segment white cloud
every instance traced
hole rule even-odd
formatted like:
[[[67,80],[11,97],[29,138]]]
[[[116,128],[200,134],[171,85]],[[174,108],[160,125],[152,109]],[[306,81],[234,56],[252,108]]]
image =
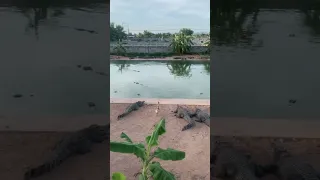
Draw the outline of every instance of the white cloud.
[[[158,29],[161,27],[165,29],[186,27],[202,29],[206,29],[209,30],[210,26],[210,0],[196,0],[198,1],[190,0],[136,0],[132,1],[124,0],[111,0],[110,9],[111,15],[111,21],[120,24],[124,22],[134,29],[152,29],[156,28]]]
[[[192,0],[153,0],[155,1],[163,4],[164,8],[167,12],[171,12],[189,15],[194,15],[199,17],[200,18],[208,19],[210,17],[206,15],[210,14],[210,1],[206,0],[200,0],[196,1]]]

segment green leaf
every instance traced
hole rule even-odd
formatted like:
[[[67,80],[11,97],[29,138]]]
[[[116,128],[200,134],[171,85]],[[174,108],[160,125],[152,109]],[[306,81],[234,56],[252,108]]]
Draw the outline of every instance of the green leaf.
[[[116,172],[112,174],[112,180],[126,180],[126,176],[120,172]]]
[[[142,174],[139,174],[138,179],[139,180],[145,180],[145,179]]]
[[[173,174],[169,172],[162,168],[159,162],[152,162],[152,164],[150,164],[149,168],[153,175],[152,176],[154,180],[175,180],[175,178]]]
[[[150,147],[157,146],[158,144],[158,140],[159,136],[165,133],[166,132],[165,125],[165,120],[163,117],[157,125],[156,125],[154,130],[151,136],[147,136],[146,138],[146,142]]]
[[[160,159],[165,160],[169,160],[176,161],[181,160],[185,158],[185,152],[176,150],[174,149],[169,148],[165,149],[162,149],[158,147],[154,153],[154,156]]]
[[[142,159],[143,161],[145,158],[145,150],[146,152],[144,145],[140,143],[139,144],[135,144],[127,142],[115,142],[111,141],[110,144],[110,151],[114,152],[134,154],[138,157]]]
[[[126,135],[126,134],[122,132],[120,136],[120,137],[125,139],[127,142],[132,143],[134,142],[127,136],[129,135]]]

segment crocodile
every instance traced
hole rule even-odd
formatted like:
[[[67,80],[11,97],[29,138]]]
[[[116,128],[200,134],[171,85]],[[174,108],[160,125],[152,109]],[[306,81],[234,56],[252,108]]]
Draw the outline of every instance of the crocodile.
[[[189,116],[193,116],[193,113],[192,113],[187,109],[183,107],[178,105],[176,110],[174,112],[176,117],[185,119],[188,123],[187,125],[182,128],[182,132],[183,131],[190,129],[195,126],[195,121]]]
[[[90,152],[93,143],[102,143],[103,141],[108,139],[109,135],[110,124],[104,125],[98,125],[94,124],[87,127],[71,133],[64,137],[59,142],[55,144],[54,148],[52,150],[52,156],[45,161],[40,165],[36,167],[32,168],[28,168],[24,175],[24,180],[29,180],[29,179],[38,177],[46,173],[51,171],[58,166],[67,159],[72,156],[79,154],[85,154]]]
[[[145,105],[145,101],[138,101],[128,106],[124,112],[125,113],[120,114],[117,118],[119,120],[124,117],[131,113],[132,112],[137,110],[141,107]]]
[[[319,172],[316,171],[309,163],[302,161],[302,160],[292,156],[292,154],[288,152],[285,148],[277,146],[274,144],[272,144],[274,153],[274,162],[276,167],[274,173],[279,179],[284,180],[320,180]]]
[[[245,180],[258,180],[258,165],[255,164],[250,161],[250,157],[231,146],[232,145],[227,143],[223,144],[219,144],[221,143],[217,144],[213,153],[212,161],[213,159],[214,161],[214,176],[218,178],[224,179]]]
[[[197,108],[194,114],[195,115],[191,115],[195,117],[196,117],[195,121],[203,123],[210,127],[210,115],[200,109]]]

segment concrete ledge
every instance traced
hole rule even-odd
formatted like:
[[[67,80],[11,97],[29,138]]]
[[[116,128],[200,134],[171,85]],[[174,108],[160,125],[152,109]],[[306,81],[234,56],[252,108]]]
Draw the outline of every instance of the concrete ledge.
[[[215,136],[243,136],[266,137],[284,137],[307,138],[320,138],[320,123],[319,119],[317,120],[293,119],[267,119],[245,118],[228,118],[212,117],[211,128],[211,134]]]
[[[125,104],[132,103],[133,103],[137,101],[144,101],[148,104],[158,104],[159,101],[159,104],[173,104],[192,105],[201,105],[210,106],[210,99],[168,99],[150,98],[110,98],[110,103],[120,104],[127,103]]]
[[[180,60],[182,59],[164,58],[137,58],[131,59],[128,57],[122,57],[124,58],[117,59],[113,58],[115,59],[110,59],[111,63],[113,61],[121,61],[125,60],[138,61],[175,61]],[[196,62],[194,61],[201,62],[206,62],[210,61],[209,57],[208,59],[186,59],[183,61],[187,61]]]

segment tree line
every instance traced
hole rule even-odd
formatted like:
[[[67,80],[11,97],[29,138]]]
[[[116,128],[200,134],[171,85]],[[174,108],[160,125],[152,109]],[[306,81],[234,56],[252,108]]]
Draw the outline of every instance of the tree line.
[[[141,33],[134,34],[130,32],[128,33],[125,32],[124,27],[120,25],[116,25],[115,23],[110,23],[110,40],[112,41],[116,41],[126,39],[129,35],[129,37],[131,36],[139,38],[167,38],[174,37],[172,36],[176,33],[168,33],[170,32],[164,33],[154,33],[150,31],[146,30],[145,30]],[[198,36],[206,36],[206,34],[202,34],[194,35],[194,33],[194,31],[188,28],[183,28],[178,32],[189,36],[193,36],[191,35]]]

